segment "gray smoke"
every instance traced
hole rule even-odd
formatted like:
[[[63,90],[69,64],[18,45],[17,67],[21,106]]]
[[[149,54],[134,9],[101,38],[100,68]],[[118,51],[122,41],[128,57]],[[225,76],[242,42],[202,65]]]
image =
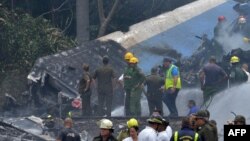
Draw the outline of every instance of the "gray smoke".
[[[228,123],[226,122],[229,120],[233,120],[235,116],[231,113],[233,112],[237,114],[243,115],[247,118],[246,119],[247,124],[249,124],[250,118],[250,114],[249,112],[250,108],[249,101],[250,97],[249,93],[250,87],[250,83],[245,83],[247,84],[241,84],[243,85],[233,87],[219,93],[215,96],[209,108],[207,109],[210,111],[211,115],[211,119],[214,119],[217,123],[218,131],[220,136],[219,140],[221,141],[225,140],[223,138],[223,131],[224,133],[223,126]]]

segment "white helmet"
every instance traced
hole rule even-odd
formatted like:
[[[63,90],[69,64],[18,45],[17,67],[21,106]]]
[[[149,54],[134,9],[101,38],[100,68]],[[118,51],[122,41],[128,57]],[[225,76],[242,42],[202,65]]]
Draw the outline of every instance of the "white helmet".
[[[246,18],[244,16],[240,16],[238,20],[238,23],[242,24],[246,23]]]
[[[103,119],[101,120],[100,121],[100,127],[99,125],[100,129],[113,129],[113,123],[108,119]]]

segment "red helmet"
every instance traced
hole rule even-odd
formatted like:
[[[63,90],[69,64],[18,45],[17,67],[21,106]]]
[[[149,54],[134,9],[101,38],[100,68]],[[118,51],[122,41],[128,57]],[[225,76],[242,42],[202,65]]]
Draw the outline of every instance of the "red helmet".
[[[225,20],[226,19],[225,16],[219,16],[218,19],[219,22],[221,22]]]

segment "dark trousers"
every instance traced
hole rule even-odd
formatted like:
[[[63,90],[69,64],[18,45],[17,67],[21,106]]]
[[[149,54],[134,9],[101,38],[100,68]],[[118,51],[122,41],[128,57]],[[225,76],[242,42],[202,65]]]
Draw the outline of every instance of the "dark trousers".
[[[98,94],[98,112],[99,116],[103,116],[105,113],[109,118],[111,115],[111,110],[113,97],[112,90],[111,92],[99,91]],[[106,111],[105,109],[106,106]]]
[[[176,100],[179,90],[180,89],[175,89],[177,90],[173,93],[172,94],[171,89],[168,89],[168,91],[167,89],[163,95],[163,101],[166,105],[168,108],[170,112],[170,115],[168,116],[178,116],[178,113],[176,105]]]
[[[125,92],[126,92],[125,101],[124,107],[125,115],[126,116],[130,116],[131,115],[130,108],[130,102],[131,90],[130,89],[126,89]]]
[[[149,108],[150,115],[152,115],[152,114],[155,109],[157,110],[161,110],[159,111],[163,112],[162,109],[163,105],[162,104],[162,93],[156,94],[154,94],[148,93],[147,99]]]
[[[90,90],[86,92],[82,94],[81,93],[82,103],[82,116],[91,116],[92,114],[92,112],[90,104],[91,95],[91,91]]]

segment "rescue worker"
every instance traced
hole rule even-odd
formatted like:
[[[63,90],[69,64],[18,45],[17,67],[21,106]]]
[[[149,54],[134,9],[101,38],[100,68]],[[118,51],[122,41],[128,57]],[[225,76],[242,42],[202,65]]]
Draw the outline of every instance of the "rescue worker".
[[[244,35],[245,29],[246,31],[246,18],[243,16],[239,16],[238,19],[237,23],[234,25],[233,30],[234,33],[239,33],[243,35]]]
[[[64,129],[60,132],[58,137],[57,137],[56,141],[81,141],[80,135],[74,130],[72,129],[73,123],[73,122],[71,118],[66,118],[64,121]]]
[[[246,125],[246,118],[244,116],[240,115],[236,115],[234,119],[234,125]]]
[[[161,88],[164,84],[164,80],[157,72],[157,68],[152,68],[151,71],[151,75],[147,76],[146,79],[145,84],[147,87],[147,91],[146,95],[148,103],[150,114],[151,116],[153,112],[155,110],[163,111],[162,110],[162,93]]]
[[[137,127],[138,128],[139,127],[139,123],[138,122],[135,118],[132,118],[128,120],[127,123],[127,129],[123,130],[120,131],[117,137],[117,140],[120,141],[121,141],[126,138],[129,137],[129,131],[130,133],[129,129],[132,127]]]
[[[114,132],[113,125],[112,121],[111,121],[108,119],[103,119],[98,122],[100,130],[100,135],[96,137],[94,137],[93,141],[117,141],[117,139],[111,134]]]
[[[230,72],[230,85],[238,85],[243,83],[247,81],[248,79],[248,77],[245,72],[241,69],[240,65],[240,61],[239,57],[235,56],[232,56],[230,60],[230,62],[232,66]]]
[[[219,16],[218,19],[218,21],[214,29],[214,37],[215,39],[219,37],[223,36],[223,34],[225,34],[226,19],[225,16]]]
[[[215,94],[221,90],[222,86],[221,84],[223,84],[222,82],[226,83],[227,75],[225,71],[219,66],[216,64],[216,60],[214,56],[211,56],[209,60],[209,63],[204,66],[199,72],[199,75],[201,84],[201,88],[203,92],[203,99],[204,99],[203,103],[202,108],[207,109],[212,101]]]
[[[129,65],[129,60],[133,57],[134,57],[133,53],[129,52],[127,52],[124,56],[124,60],[127,64],[127,68]],[[118,81],[123,88],[124,86],[124,81],[123,83],[124,79],[124,74],[122,74],[118,79]]]
[[[122,86],[125,91],[125,101],[124,112],[126,113],[123,113],[127,116],[130,115],[130,110],[129,106],[130,98],[131,90],[128,85],[129,85],[129,81],[131,80],[127,79],[129,78],[128,76],[130,75],[129,74],[125,74],[127,75],[126,77],[128,77],[124,79],[124,73],[119,77],[118,81],[121,86]],[[125,69],[125,73],[126,72],[128,73],[130,70],[131,69],[129,61],[132,57],[134,57],[133,53],[129,52],[127,52],[124,56],[124,60],[126,61],[127,65]]]
[[[138,67],[137,64],[139,62],[138,58],[134,57],[132,57],[129,62],[130,63],[129,68],[125,71],[124,76],[125,83],[124,87],[126,92],[126,95],[130,96],[129,101],[129,114],[133,116],[140,116],[141,114],[141,106],[140,102],[141,94],[143,90],[143,84],[145,80],[145,76],[144,75]],[[125,104],[126,106],[127,102],[125,99]]]
[[[181,88],[181,82],[179,68],[173,64],[172,65],[172,60],[169,58],[164,58],[163,63],[163,65],[166,69],[167,67],[166,74],[165,83],[164,87],[165,91],[163,95],[163,101],[166,105],[168,108],[170,112],[170,115],[168,116],[178,116],[178,113],[176,105],[176,99]]]
[[[91,116],[92,114],[91,106],[90,105],[91,91],[90,87],[92,78],[91,77],[90,73],[89,72],[89,66],[88,64],[84,64],[83,67],[83,75],[81,81],[80,79],[79,88],[79,93],[81,94],[82,104],[82,116]]]
[[[215,120],[210,120],[210,112],[206,109],[207,110],[203,110],[206,112],[208,124],[212,127],[212,130],[216,141],[218,141],[218,133],[217,124]]]
[[[213,128],[209,123],[208,118],[207,112],[205,110],[202,110],[198,111],[195,115],[194,113],[195,119],[196,131],[200,136],[202,141],[217,141],[218,137],[215,136]]]
[[[160,116],[152,116],[146,121],[148,122],[148,126],[147,126],[140,132],[138,137],[138,141],[158,141],[157,138],[157,131],[159,127],[160,124],[162,124],[162,117]]]
[[[191,128],[190,127],[189,121],[190,121],[189,117],[185,117],[182,119],[182,123],[181,128],[179,131],[175,131],[174,135],[172,136],[170,141],[202,141],[200,135],[195,131]]]
[[[129,137],[128,137],[121,141],[138,141],[138,134],[139,130],[138,126],[133,126],[129,128]]]
[[[187,105],[189,109],[189,111],[187,115],[187,116],[191,116],[189,115],[194,114],[200,110],[200,109],[197,105],[196,107],[196,102],[195,101],[191,99],[191,100],[188,101],[188,105]]]
[[[132,52],[128,52],[124,55],[124,59],[129,65],[129,60],[133,57],[134,57],[133,53]]]
[[[236,115],[233,121],[232,122],[228,121],[228,124],[231,125],[246,125],[246,118],[242,115]]]
[[[97,69],[94,74],[93,79],[97,79],[97,83],[98,99],[98,113],[101,117],[102,116],[105,114],[109,117],[111,116],[111,112],[113,96],[113,83],[114,85],[115,74],[113,69],[110,65],[109,67],[109,58],[106,56],[104,56],[103,59],[103,66]],[[105,112],[104,109],[102,109],[106,107],[107,109]]]
[[[172,135],[170,137],[166,131],[168,125],[169,127],[169,122],[167,118],[167,120],[163,119],[162,118],[162,123],[163,124],[159,125],[158,132],[158,137],[157,135],[158,141],[170,141],[170,139]]]

